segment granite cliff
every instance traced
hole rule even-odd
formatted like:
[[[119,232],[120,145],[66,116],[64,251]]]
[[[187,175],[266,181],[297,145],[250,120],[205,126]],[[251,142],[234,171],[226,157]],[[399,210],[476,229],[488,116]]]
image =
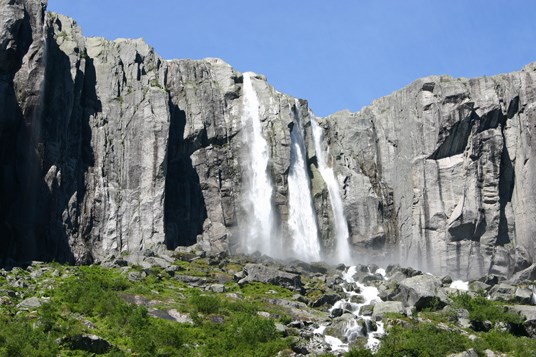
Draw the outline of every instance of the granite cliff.
[[[248,213],[241,201],[242,183],[249,174],[244,167],[245,145],[240,117],[244,116],[243,75],[219,59],[165,61],[144,40],[85,38],[73,19],[46,12],[46,2],[34,0],[0,0],[0,209],[1,261],[6,264],[32,260],[53,260],[88,263],[128,254],[133,260],[139,253],[194,245],[208,252],[240,252],[244,233],[240,225]],[[468,279],[492,273],[506,277],[524,270],[529,276],[534,269],[536,250],[534,243],[536,198],[531,131],[536,114],[536,67],[533,63],[517,73],[468,80],[437,76],[421,79],[355,113],[340,112],[326,118],[316,118],[324,130],[324,142],[340,186],[355,262],[365,262],[369,256]],[[329,254],[336,248],[330,197],[320,174],[310,124],[314,116],[305,102],[276,91],[261,74],[250,77],[258,98],[262,131],[270,150],[269,174],[274,187],[273,202],[278,235],[288,240],[289,199],[288,180],[291,158],[291,131],[299,117],[305,147],[321,248]]]

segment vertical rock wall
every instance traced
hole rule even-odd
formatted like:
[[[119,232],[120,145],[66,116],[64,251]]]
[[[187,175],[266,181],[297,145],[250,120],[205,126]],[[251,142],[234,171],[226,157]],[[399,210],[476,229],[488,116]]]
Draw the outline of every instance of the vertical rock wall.
[[[46,2],[35,0],[0,0],[0,210],[0,259],[3,264],[39,259],[86,263],[125,254],[134,257],[145,250],[172,249],[197,243],[206,250],[240,252],[241,224],[245,215],[241,199],[241,183],[246,172],[240,120],[243,110],[242,75],[220,59],[163,61],[143,40],[84,38],[73,19],[45,12]],[[535,64],[515,73],[469,80],[438,76],[421,79],[355,113],[340,112],[319,121],[324,128],[329,157],[340,182],[355,260],[398,261],[434,272],[469,278],[491,273],[506,276],[530,266],[535,260],[536,204],[533,131],[536,114]],[[301,110],[311,185],[322,248],[329,253],[336,245],[329,195],[317,167],[309,120],[312,115],[303,100],[296,109],[295,99],[277,91],[259,74],[252,81],[259,98],[263,132],[271,151],[269,170],[273,180],[278,236],[288,239],[288,178],[290,159],[290,132],[296,110]]]
[[[455,276],[471,278],[490,273],[506,276],[515,270],[523,269],[534,261],[534,222],[528,222],[527,217],[534,214],[533,188],[535,184],[531,165],[527,164],[533,156],[532,129],[534,120],[535,68],[533,64],[516,73],[468,80],[442,76],[421,79],[394,94],[380,99],[358,113],[339,112],[327,119],[336,168],[342,175],[345,191],[345,201],[353,242],[364,247],[373,247],[384,253],[390,245],[393,249],[390,258],[437,273],[449,273]]]

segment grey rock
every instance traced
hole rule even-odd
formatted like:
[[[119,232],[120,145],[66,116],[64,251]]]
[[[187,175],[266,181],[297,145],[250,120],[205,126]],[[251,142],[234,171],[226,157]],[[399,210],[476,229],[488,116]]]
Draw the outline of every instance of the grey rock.
[[[532,295],[533,293],[531,289],[522,287],[517,287],[515,291],[514,298],[514,299],[517,303],[524,304],[531,304]]]
[[[369,304],[370,305],[365,305],[361,306],[359,313],[360,315],[365,316],[370,316],[373,314],[374,308],[375,305]]]
[[[459,353],[453,354],[449,354],[448,357],[478,357],[479,355],[475,349],[469,349],[469,350]]]
[[[408,278],[400,282],[399,287],[399,293],[395,299],[401,301],[407,306],[415,306],[419,310],[426,308],[431,308],[442,309],[447,303],[447,297],[441,288],[441,283],[438,278],[430,275],[420,275],[410,278]]]
[[[73,19],[45,12],[46,2],[37,0],[3,1],[0,10],[0,163],[0,223],[4,243],[0,263],[53,260],[85,264],[127,254],[140,255],[150,251],[159,256],[160,247],[196,246],[193,250],[210,254],[241,252],[239,224],[247,214],[240,201],[244,172],[241,123],[243,75],[219,59],[164,61],[143,40],[85,38]],[[425,77],[357,112],[341,111],[319,121],[330,147],[330,163],[339,182],[354,255],[366,250],[374,263],[395,261],[440,275],[467,280],[490,274],[503,278],[533,279],[536,229],[536,178],[534,141],[529,128],[536,115],[536,66],[532,64],[515,73],[466,80],[442,76]],[[270,174],[274,184],[274,209],[281,226],[277,234],[288,240],[288,177],[290,158],[290,129],[297,110],[294,99],[273,89],[260,74],[251,78],[259,99],[263,133],[270,139]],[[314,202],[322,247],[329,255],[335,247],[333,220],[326,185],[318,174],[309,121],[314,117],[303,99],[300,103]]]
[[[405,314],[405,308],[403,303],[398,301],[385,301],[383,302],[379,302],[374,305],[372,316],[381,318],[382,317],[386,314],[390,313],[401,314]]]
[[[338,338],[343,342],[347,342],[346,331],[348,326],[351,321],[355,321],[357,319],[354,315],[350,314],[345,314],[341,316],[333,319],[330,325],[325,329],[324,334]]]
[[[508,301],[513,300],[515,296],[515,293],[517,289],[515,286],[509,284],[503,283],[494,286],[490,289],[489,293],[491,300]]]
[[[534,264],[516,273],[510,278],[510,282],[514,283],[512,284],[517,284],[522,283],[526,281],[536,281],[536,264]]]
[[[469,291],[478,293],[483,291],[486,292],[491,288],[491,286],[483,282],[479,281],[471,281],[469,284]]]
[[[318,307],[326,305],[330,306],[335,304],[335,303],[343,298],[340,295],[336,294],[323,294],[321,297],[314,301],[311,305],[313,307]]]
[[[511,311],[518,313],[526,320],[522,323],[528,336],[532,338],[536,338],[536,306],[518,305],[514,305],[507,308]]]
[[[253,264],[249,263],[244,267],[245,277],[239,281],[239,284],[245,284],[256,281],[274,284],[293,290],[301,290],[302,286],[301,279],[299,275],[282,271],[275,268],[266,266],[259,264]]]
[[[43,303],[43,301],[36,297],[32,297],[24,300],[20,302],[17,306],[17,308],[24,310],[34,310],[40,307]]]
[[[213,284],[209,286],[209,288],[212,292],[219,293],[224,293],[225,291],[225,286],[222,284]]]

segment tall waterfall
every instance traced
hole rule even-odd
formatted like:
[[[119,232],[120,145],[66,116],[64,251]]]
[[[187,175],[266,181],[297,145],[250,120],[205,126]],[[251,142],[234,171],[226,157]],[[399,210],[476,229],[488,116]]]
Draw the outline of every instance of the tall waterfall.
[[[350,245],[348,241],[349,235],[348,227],[346,219],[344,215],[344,210],[339,186],[334,172],[332,168],[328,166],[325,152],[322,147],[323,131],[316,121],[312,117],[311,121],[314,144],[320,173],[327,186],[334,219],[336,242],[336,249],[334,257],[338,262],[351,263]]]
[[[243,175],[245,187],[243,206],[247,219],[242,246],[248,254],[257,251],[272,256],[279,256],[279,248],[273,234],[273,229],[275,220],[272,200],[273,194],[273,185],[268,172],[269,150],[266,140],[262,137],[262,127],[259,115],[259,102],[251,80],[251,73],[243,73],[243,106],[244,110],[241,118],[242,126],[244,132],[243,139],[244,146],[247,150],[245,167],[246,171]]]
[[[318,239],[317,225],[311,195],[310,180],[306,164],[306,151],[303,133],[303,125],[300,110],[299,102],[296,100],[295,108],[294,123],[291,133],[291,159],[288,179],[289,199],[289,216],[288,221],[290,232],[292,235],[292,246],[294,255],[300,259],[307,261],[320,261],[320,245]]]

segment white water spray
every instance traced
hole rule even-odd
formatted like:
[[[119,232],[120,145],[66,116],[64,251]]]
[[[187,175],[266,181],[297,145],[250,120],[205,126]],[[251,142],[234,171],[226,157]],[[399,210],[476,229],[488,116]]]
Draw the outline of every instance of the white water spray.
[[[288,222],[290,231],[292,235],[292,243],[294,255],[299,258],[305,261],[319,261],[321,248],[318,239],[318,232],[317,227],[311,194],[310,181],[305,159],[306,151],[303,133],[303,127],[299,103],[296,99],[295,104],[296,112],[294,116],[294,123],[291,133],[291,157],[290,168],[288,178],[289,200],[289,215]]]
[[[332,168],[328,166],[326,156],[322,146],[323,133],[322,129],[314,119],[311,119],[312,131],[316,154],[320,173],[327,186],[334,219],[336,242],[336,249],[334,257],[338,262],[342,262],[347,264],[351,263],[350,245],[348,241],[349,233],[346,219],[344,215],[344,210],[339,187],[335,174]]]
[[[272,199],[273,193],[273,185],[268,172],[269,150],[266,140],[262,137],[262,126],[259,114],[259,103],[256,92],[253,87],[251,79],[252,73],[243,73],[243,106],[244,110],[241,119],[243,131],[243,142],[248,151],[243,178],[245,182],[245,190],[243,206],[247,219],[242,245],[246,252],[251,254],[257,251],[275,257],[279,252],[277,242],[273,238],[274,216]]]

